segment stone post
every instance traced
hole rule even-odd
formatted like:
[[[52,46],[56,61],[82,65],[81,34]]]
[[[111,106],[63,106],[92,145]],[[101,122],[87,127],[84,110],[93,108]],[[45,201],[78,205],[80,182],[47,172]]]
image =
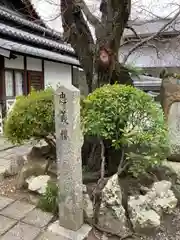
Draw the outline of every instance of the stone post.
[[[56,138],[57,167],[58,171],[58,181],[60,194],[59,195],[59,224],[62,229],[58,231],[65,233],[64,229],[68,229],[75,232],[82,228],[83,224],[83,203],[82,180],[82,168],[81,153],[81,149],[83,142],[80,126],[80,91],[76,88],[71,85],[69,86],[61,86],[56,90],[55,95],[55,116]],[[82,239],[78,235],[78,240]],[[67,236],[69,234],[62,234]]]
[[[161,86],[161,102],[165,115],[168,126],[169,134],[170,154],[168,157],[168,161],[173,161],[180,162],[180,126],[179,122],[180,112],[180,80],[174,77],[168,77],[164,79],[163,80]]]

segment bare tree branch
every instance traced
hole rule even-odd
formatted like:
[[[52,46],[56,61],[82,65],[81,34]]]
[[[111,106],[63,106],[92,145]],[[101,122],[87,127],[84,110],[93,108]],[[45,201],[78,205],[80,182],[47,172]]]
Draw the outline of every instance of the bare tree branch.
[[[94,44],[93,38],[89,28],[85,19],[84,18],[80,7],[75,5],[73,0],[61,0],[62,25],[67,39],[66,40],[71,44],[75,51],[84,70],[86,74],[87,81],[93,78],[93,54],[92,47]],[[92,85],[90,82],[87,84]]]
[[[118,0],[116,2],[116,4],[112,4],[112,8],[114,12],[115,19],[113,21],[113,27],[112,31],[114,36],[114,49],[119,49],[120,42],[124,31],[125,26],[127,26],[127,23],[130,15],[131,9],[131,0],[122,0],[120,4]],[[115,10],[119,7],[119,11]]]
[[[75,0],[76,7],[77,6],[79,6],[85,15],[87,19],[94,27],[98,25],[99,24],[101,24],[97,17],[93,15],[90,11],[84,0]]]
[[[167,22],[169,23],[167,23],[157,32],[151,36],[148,37],[144,39],[140,42],[135,45],[135,46],[131,48],[129,52],[124,58],[123,63],[125,64],[130,55],[138,48],[142,46],[149,41],[154,39],[154,38],[158,37],[160,33],[161,33],[169,26],[175,21],[180,14],[180,7],[177,13],[176,13],[172,19]]]
[[[151,43],[147,43],[147,47],[151,47],[155,49],[156,53],[158,58],[160,58],[159,51],[156,45]]]
[[[126,28],[127,29],[131,30],[133,32],[135,36],[135,37],[140,39],[140,37],[137,33],[135,29],[131,26],[127,25]]]
[[[120,48],[126,45],[132,43],[130,44],[135,43],[142,41],[140,40],[142,39],[127,39],[127,41],[125,41],[121,44],[119,48]]]

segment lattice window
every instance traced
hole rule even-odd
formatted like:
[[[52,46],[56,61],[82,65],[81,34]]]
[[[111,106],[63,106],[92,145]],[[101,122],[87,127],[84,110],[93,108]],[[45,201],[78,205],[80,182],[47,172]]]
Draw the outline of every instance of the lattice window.
[[[29,71],[28,74],[29,87],[29,91],[31,91],[31,87],[32,88],[36,90],[40,90],[43,89],[43,77],[42,72],[37,72]]]
[[[21,95],[23,95],[23,78],[24,74],[23,71],[19,70],[12,70],[6,69],[5,72],[5,85],[6,93],[6,97],[13,97]]]

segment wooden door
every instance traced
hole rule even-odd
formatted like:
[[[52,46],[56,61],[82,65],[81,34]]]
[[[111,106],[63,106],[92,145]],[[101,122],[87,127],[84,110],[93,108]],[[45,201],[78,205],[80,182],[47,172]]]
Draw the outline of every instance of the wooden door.
[[[28,71],[28,92],[30,92],[31,88],[34,88],[36,90],[40,90],[44,88],[43,75],[43,73],[42,72]]]

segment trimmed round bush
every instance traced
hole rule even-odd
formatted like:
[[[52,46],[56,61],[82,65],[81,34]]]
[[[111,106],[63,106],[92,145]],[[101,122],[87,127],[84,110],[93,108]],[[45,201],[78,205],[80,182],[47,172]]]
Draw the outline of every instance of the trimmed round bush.
[[[36,139],[37,140],[45,138],[51,134],[54,134],[55,129],[54,116],[54,109],[53,92],[53,88],[48,88],[44,90],[37,91],[32,90],[30,94],[26,96],[17,97],[16,102],[12,110],[8,115],[5,121],[4,132],[7,139],[13,143],[17,143],[19,144],[32,139]]]
[[[124,153],[124,157],[119,159],[121,169],[127,169],[135,176],[144,172],[148,168],[161,163],[166,157],[169,149],[168,146],[167,129],[164,120],[163,112],[160,106],[149,95],[142,91],[131,86],[115,84],[116,85],[105,85],[101,88],[97,89],[84,100],[82,106],[82,126],[84,134],[90,136],[94,136],[104,140],[110,140],[110,141],[115,150],[121,149]]]

